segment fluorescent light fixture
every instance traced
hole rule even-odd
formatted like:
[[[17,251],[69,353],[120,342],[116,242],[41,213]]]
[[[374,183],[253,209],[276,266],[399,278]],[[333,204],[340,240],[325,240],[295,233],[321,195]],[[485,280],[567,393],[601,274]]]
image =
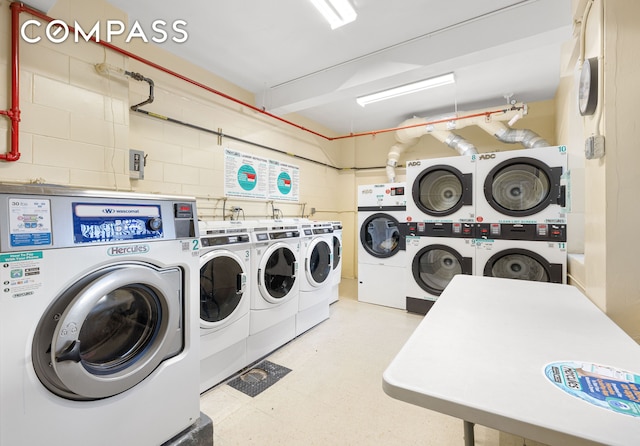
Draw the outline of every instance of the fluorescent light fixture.
[[[404,85],[357,98],[357,103],[363,107],[369,104],[388,99],[428,89],[455,83],[454,73],[449,73],[447,74]]]
[[[331,29],[335,29],[348,23],[352,22],[356,19],[357,15],[355,11],[349,2],[349,0],[311,0],[312,3],[330,24]]]

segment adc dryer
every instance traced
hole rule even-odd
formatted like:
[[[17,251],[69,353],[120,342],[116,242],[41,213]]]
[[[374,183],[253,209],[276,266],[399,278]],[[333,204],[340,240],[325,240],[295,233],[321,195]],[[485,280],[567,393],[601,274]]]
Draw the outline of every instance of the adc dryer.
[[[412,222],[407,224],[408,232],[406,239],[407,264],[406,271],[406,309],[410,312],[422,314],[426,314],[448,284],[455,275],[461,274],[474,275],[475,255],[474,225],[466,223],[436,223]]]
[[[475,219],[475,211],[473,199],[474,186],[473,182],[476,165],[475,158],[471,156],[453,156],[449,157],[408,161],[406,169],[407,184],[410,189],[407,205],[406,220],[410,222],[439,222],[437,221],[474,223]]]
[[[241,221],[217,221],[207,223],[205,233],[201,231],[200,274],[200,379],[200,392],[202,393],[247,366],[246,343],[249,335],[251,286],[249,279],[251,272],[251,250],[250,227]]]
[[[567,155],[566,146],[556,146],[473,155],[477,160],[475,183],[475,202],[476,222],[481,223],[510,223],[530,224],[541,223],[562,224],[566,223],[566,214],[564,209],[566,200],[566,190],[561,180],[567,169]]]
[[[405,183],[390,183],[384,184],[358,186],[358,224],[359,232],[358,255],[358,300],[365,302],[405,309],[405,286],[403,278],[406,261],[404,230],[401,226],[405,223],[406,206]]]
[[[477,232],[480,236],[476,240],[476,266],[475,275],[557,283],[566,283],[566,269],[567,260],[566,237],[567,226],[563,224],[549,224],[539,223],[535,225],[503,224],[492,223],[478,225]]]
[[[24,186],[0,185],[0,279],[3,284],[0,300],[0,334],[3,355],[0,364],[0,445],[88,444],[104,446],[118,444],[156,445],[164,443],[195,423],[200,416],[198,382],[199,377],[197,288],[199,264],[195,198],[80,190],[66,187],[32,185]]]

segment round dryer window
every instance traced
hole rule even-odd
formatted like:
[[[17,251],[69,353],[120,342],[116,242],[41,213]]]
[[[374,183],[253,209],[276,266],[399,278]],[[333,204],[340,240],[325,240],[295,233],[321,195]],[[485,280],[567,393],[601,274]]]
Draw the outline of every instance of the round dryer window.
[[[504,162],[495,167],[486,177],[484,187],[485,198],[492,207],[501,213],[512,216],[526,216],[535,214],[554,202],[553,197],[558,197],[559,178],[557,173],[542,162],[531,158],[516,158]]]
[[[214,324],[226,320],[238,307],[243,296],[246,283],[246,276],[242,267],[238,261],[220,251],[213,251],[209,257],[203,257],[203,263],[200,269],[200,317],[203,323]]]
[[[386,258],[395,255],[400,249],[400,240],[401,238],[399,226],[399,222],[392,216],[385,214],[374,214],[365,220],[361,228],[360,236],[362,245],[369,254],[379,258]]]
[[[494,277],[556,283],[562,283],[562,274],[561,265],[553,264],[550,263],[537,253],[523,249],[508,249],[499,252],[490,258],[485,265],[484,270],[484,275]]]
[[[470,179],[469,175],[464,175],[458,170],[451,166],[433,166],[420,173],[414,183],[412,193],[413,199],[420,210],[430,215],[439,216],[448,215],[458,210],[465,204],[471,204],[471,192]]]
[[[415,256],[412,263],[412,268],[413,276],[417,284],[424,290],[434,295],[440,295],[444,289],[455,275],[460,274],[470,274],[469,270],[470,266],[456,250],[444,245],[429,245],[421,249]]]
[[[36,329],[32,350],[34,368],[39,379],[55,395],[74,400],[91,400],[109,397],[125,391],[142,381],[164,360],[177,354],[183,349],[183,316],[180,302],[182,298],[182,271],[178,268],[158,269],[150,265],[135,263],[123,263],[98,270],[84,276],[54,300],[41,319]]]

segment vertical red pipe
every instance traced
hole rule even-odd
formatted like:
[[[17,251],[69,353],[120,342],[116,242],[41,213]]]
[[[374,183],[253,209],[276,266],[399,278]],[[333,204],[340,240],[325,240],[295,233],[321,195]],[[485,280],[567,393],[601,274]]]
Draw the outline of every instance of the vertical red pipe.
[[[12,161],[16,161],[20,159],[19,144],[19,124],[20,120],[19,97],[19,84],[20,80],[19,71],[19,15],[23,7],[22,3],[15,2],[10,4],[12,25],[11,28],[11,62],[12,82],[11,109],[0,114],[6,115],[11,121],[11,127],[10,142],[11,148],[9,152],[0,155],[0,160]]]

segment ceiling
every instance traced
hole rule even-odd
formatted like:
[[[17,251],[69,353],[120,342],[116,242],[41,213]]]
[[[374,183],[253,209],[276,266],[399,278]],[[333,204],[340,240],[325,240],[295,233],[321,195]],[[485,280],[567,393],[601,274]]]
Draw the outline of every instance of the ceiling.
[[[447,113],[505,105],[509,99],[530,103],[553,98],[559,82],[561,46],[572,37],[571,0],[368,0],[351,0],[359,17],[353,22],[333,31],[308,0],[280,0],[273,2],[261,0],[223,1],[193,0],[189,2],[170,0],[106,0],[129,15],[130,23],[136,19],[148,30],[153,20],[185,20],[189,39],[184,43],[164,42],[163,47],[255,94],[257,105],[278,116],[296,112],[340,134],[379,130],[397,126],[410,117],[434,117]],[[360,107],[355,100],[358,96],[450,72],[456,73],[454,84]],[[36,0],[29,3],[46,11],[51,0]]]

